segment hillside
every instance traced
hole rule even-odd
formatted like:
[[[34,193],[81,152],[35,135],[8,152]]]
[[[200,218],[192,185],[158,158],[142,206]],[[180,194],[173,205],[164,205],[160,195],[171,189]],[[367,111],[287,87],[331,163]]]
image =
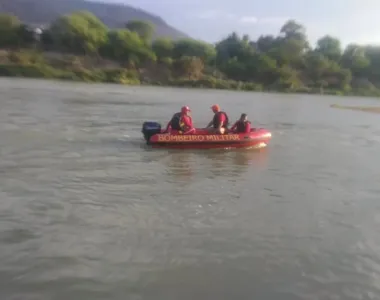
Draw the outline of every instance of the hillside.
[[[21,21],[31,25],[46,26],[61,15],[71,13],[80,10],[87,10],[95,15],[111,28],[122,28],[126,22],[135,19],[143,20],[152,22],[156,28],[155,36],[165,37],[169,37],[173,39],[188,37],[187,35],[174,28],[169,25],[161,18],[145,11],[127,5],[93,2],[82,0],[0,0],[0,13],[12,14],[20,18]]]

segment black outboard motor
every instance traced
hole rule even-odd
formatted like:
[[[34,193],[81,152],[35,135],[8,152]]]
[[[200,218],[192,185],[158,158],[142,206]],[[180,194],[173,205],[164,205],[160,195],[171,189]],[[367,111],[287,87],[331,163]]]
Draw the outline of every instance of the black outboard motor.
[[[149,122],[144,122],[142,128],[142,132],[144,136],[144,138],[148,143],[152,136],[156,134],[161,133],[161,124],[156,122],[152,122],[148,121]]]

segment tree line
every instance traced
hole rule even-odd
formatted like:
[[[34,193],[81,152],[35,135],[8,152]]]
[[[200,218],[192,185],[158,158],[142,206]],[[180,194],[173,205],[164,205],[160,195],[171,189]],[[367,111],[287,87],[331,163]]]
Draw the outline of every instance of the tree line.
[[[166,38],[152,39],[155,28],[151,23],[138,20],[127,22],[124,29],[109,29],[93,14],[81,11],[60,17],[38,36],[15,17],[10,15],[0,15],[0,49],[15,49],[36,47],[42,51],[52,51],[77,55],[106,58],[117,62],[124,68],[138,69],[156,66],[164,66],[163,70],[169,70],[170,76],[178,76],[192,81],[208,77],[260,85],[267,90],[288,90],[293,91],[322,90],[332,90],[344,92],[358,91],[362,93],[376,91],[380,84],[380,46],[350,44],[344,50],[338,38],[327,35],[319,39],[313,49],[309,43],[304,26],[293,20],[287,21],[280,29],[278,35],[263,35],[252,41],[248,35],[240,36],[236,33],[232,33],[217,43],[213,44],[191,39],[173,40]]]

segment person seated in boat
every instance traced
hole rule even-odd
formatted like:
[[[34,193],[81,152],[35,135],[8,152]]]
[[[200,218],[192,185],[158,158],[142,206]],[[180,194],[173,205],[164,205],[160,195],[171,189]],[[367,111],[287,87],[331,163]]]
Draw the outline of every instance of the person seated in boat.
[[[167,133],[171,131],[171,130],[175,130],[179,131],[181,128],[180,129],[180,124],[181,112],[178,112],[174,114],[171,119],[168,123],[166,128],[164,132]]]
[[[216,104],[210,107],[214,113],[214,117],[213,118],[207,126],[208,127],[205,127],[209,129],[209,133],[220,134],[224,134],[226,131],[228,126],[229,120],[227,114],[221,110],[219,105]]]
[[[251,122],[248,121],[247,114],[243,113],[240,118],[240,119],[236,121],[234,125],[230,128],[230,131],[234,133],[249,133],[251,129]]]
[[[195,129],[193,125],[192,119],[190,115],[191,109],[187,106],[185,106],[181,108],[181,112],[174,114],[171,120],[168,124],[166,129],[165,132],[169,132],[173,134],[191,134],[195,133]]]
[[[196,130],[193,125],[192,118],[190,115],[191,111],[189,107],[187,106],[185,106],[181,108],[180,128],[179,134],[194,134]]]

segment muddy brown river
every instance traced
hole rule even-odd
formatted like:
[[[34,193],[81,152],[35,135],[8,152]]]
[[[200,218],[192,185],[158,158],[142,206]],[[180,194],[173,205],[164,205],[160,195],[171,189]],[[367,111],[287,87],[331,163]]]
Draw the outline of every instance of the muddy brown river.
[[[81,84],[38,80],[0,79],[0,299],[9,300],[225,300],[320,300],[380,299],[380,115],[356,111],[334,109],[329,105],[380,105],[378,100],[366,98],[348,98],[182,89]],[[259,150],[209,151],[152,150],[144,146],[141,134],[141,124],[145,119],[165,123],[183,104],[191,107],[195,124],[201,127],[206,125],[212,116],[209,106],[219,103],[234,121],[245,111],[254,125],[272,130],[273,138],[268,148]]]

